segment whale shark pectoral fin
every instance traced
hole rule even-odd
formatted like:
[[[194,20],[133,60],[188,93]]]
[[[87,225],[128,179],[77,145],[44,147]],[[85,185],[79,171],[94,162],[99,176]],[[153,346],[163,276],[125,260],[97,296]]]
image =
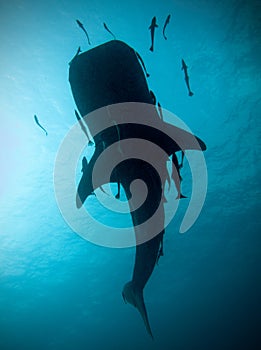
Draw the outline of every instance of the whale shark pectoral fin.
[[[125,302],[130,304],[137,308],[142,317],[143,320],[147,331],[152,338],[153,338],[153,336],[149,322],[149,321],[146,308],[144,301],[143,295],[143,291],[135,291],[134,287],[132,282],[128,282],[124,287],[122,294],[123,298]]]
[[[89,163],[86,158],[87,157],[83,157],[82,162],[82,176],[79,183],[77,188],[76,199],[76,205],[78,209],[81,208],[88,196],[93,195],[95,190],[99,187],[103,193],[107,194],[105,190],[103,189],[102,185],[107,183],[106,177],[104,172],[101,171],[95,178],[96,182],[94,185],[92,180],[94,164],[102,152],[101,148],[97,149],[97,147]]]

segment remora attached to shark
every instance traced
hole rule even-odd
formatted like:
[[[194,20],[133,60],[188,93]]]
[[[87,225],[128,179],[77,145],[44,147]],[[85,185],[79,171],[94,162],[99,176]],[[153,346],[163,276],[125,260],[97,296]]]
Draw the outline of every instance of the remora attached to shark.
[[[87,123],[95,143],[95,152],[85,168],[77,190],[76,204],[79,209],[94,190],[108,181],[105,173],[101,169],[93,183],[92,176],[95,163],[101,154],[116,142],[120,142],[120,156],[126,156],[123,161],[119,162],[110,176],[110,182],[121,183],[129,203],[136,239],[136,254],[132,280],[126,283],[123,289],[122,294],[124,301],[137,308],[143,319],[148,332],[152,337],[152,333],[143,296],[143,291],[154,269],[162,248],[164,229],[163,185],[161,176],[151,164],[155,162],[158,169],[165,169],[168,157],[181,150],[189,149],[202,150],[206,149],[204,142],[187,132],[163,121],[158,114],[148,87],[146,79],[134,49],[123,42],[117,40],[113,40],[76,56],[70,63],[69,79],[74,99],[79,111]],[[137,139],[146,140],[150,144],[155,144],[159,146],[165,151],[166,157],[155,157],[149,146],[139,150],[144,155],[140,158],[128,157],[128,153],[131,147],[135,150]],[[137,207],[131,193],[130,186],[135,179],[142,179],[147,184],[147,197],[141,206]],[[121,113],[114,113],[114,111],[119,104],[123,104]],[[92,111],[97,111],[96,118],[88,118]],[[150,236],[150,231],[156,227],[157,234]],[[133,118],[132,123],[124,116],[130,114]],[[105,129],[101,128],[105,119],[107,119],[105,124],[110,126]],[[138,103],[140,107],[135,109],[133,102]],[[113,159],[107,159],[109,163]],[[150,222],[151,217],[155,218]]]

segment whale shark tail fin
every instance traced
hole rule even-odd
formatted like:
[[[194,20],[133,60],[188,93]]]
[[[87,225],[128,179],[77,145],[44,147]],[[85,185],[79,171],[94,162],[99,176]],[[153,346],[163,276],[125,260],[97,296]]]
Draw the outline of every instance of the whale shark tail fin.
[[[130,304],[137,308],[142,317],[143,320],[147,331],[152,338],[153,340],[153,336],[149,322],[149,321],[146,308],[144,301],[143,295],[143,291],[137,291],[134,287],[132,282],[129,282],[125,284],[125,285],[122,292],[122,295],[125,302]]]

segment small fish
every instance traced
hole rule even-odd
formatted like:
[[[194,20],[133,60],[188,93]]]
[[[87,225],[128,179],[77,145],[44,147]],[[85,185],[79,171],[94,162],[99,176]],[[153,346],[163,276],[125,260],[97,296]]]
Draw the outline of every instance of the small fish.
[[[86,157],[84,156],[82,160],[82,170],[81,170],[83,173],[87,171],[88,166],[88,162]]]
[[[82,160],[82,173],[87,173],[88,171],[88,162],[86,157],[84,156]],[[91,192],[90,195],[92,195],[96,196],[94,192]]]
[[[182,152],[181,158],[181,162],[178,167],[179,169],[183,168],[183,165],[185,153],[182,149],[181,153]]]
[[[156,260],[157,266],[159,261],[159,260],[161,256],[164,256],[163,245],[163,235],[161,238],[159,252],[158,250],[157,262]]]
[[[83,123],[82,119],[77,111],[75,109],[75,115],[80,125],[82,130],[86,136],[88,140],[88,144],[89,146],[93,145],[93,143],[90,139],[86,128],[84,124]]]
[[[165,30],[167,25],[169,24],[171,15],[170,14],[168,15],[163,28],[163,35],[165,39],[166,41],[167,39],[167,38],[165,34]]]
[[[178,192],[177,195],[176,199],[177,199],[188,198],[182,194],[181,191],[181,184],[182,178],[180,174],[180,165],[179,165],[177,157],[175,153],[172,156],[172,167],[173,165],[172,172],[172,176],[171,176],[174,181],[177,191]]]
[[[120,197],[120,183],[118,180],[117,185],[118,191],[116,195],[115,196],[116,199],[119,199]]]
[[[158,108],[161,120],[163,120],[163,114],[161,104],[158,102],[157,106],[158,104]]]
[[[140,61],[146,75],[146,77],[149,77],[150,75],[147,71],[146,67],[142,58],[136,50],[135,52],[137,56]]]
[[[191,91],[189,82],[188,69],[187,71],[188,67],[183,59],[182,60],[182,70],[184,70],[185,77],[185,81],[188,89],[189,95],[189,96],[193,96],[195,94]]]
[[[114,34],[110,31],[105,22],[103,24],[105,29],[113,36],[114,40],[116,40],[116,38]]]
[[[77,51],[73,58],[72,59],[69,63],[70,66],[72,62],[77,56],[78,56],[81,51],[82,53],[80,46],[79,46]]]
[[[47,137],[48,134],[45,128],[40,124],[38,119],[36,115],[34,115],[34,119],[36,123],[46,134]]]
[[[151,44],[150,51],[152,51],[153,53],[154,47],[154,40],[155,28],[159,27],[158,26],[156,23],[156,17],[154,16],[153,18],[150,26],[149,29],[151,32]]]
[[[153,105],[157,105],[156,104],[157,100],[156,102],[156,97],[152,90],[150,90],[150,94],[152,103]]]
[[[78,56],[81,51],[81,50],[80,46],[79,46],[77,51],[74,57]]]
[[[84,32],[87,38],[89,45],[91,45],[91,43],[87,32],[82,23],[77,19],[76,21],[78,25]]]

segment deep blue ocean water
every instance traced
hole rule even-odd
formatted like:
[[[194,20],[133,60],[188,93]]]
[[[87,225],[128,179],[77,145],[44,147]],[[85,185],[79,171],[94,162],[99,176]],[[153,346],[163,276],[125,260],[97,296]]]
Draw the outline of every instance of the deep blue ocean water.
[[[1,108],[0,151],[0,348],[4,350],[25,349],[53,350],[92,349],[174,349],[178,350],[207,349],[257,349],[260,345],[260,265],[261,244],[260,233],[260,121],[261,3],[257,1],[216,0],[110,1],[99,0],[49,1],[12,0],[0,3],[0,104]],[[145,295],[154,341],[147,334],[139,314],[133,307],[124,304],[121,295],[123,285],[131,278],[135,248],[115,249],[95,245],[81,238],[65,222],[56,203],[53,181],[54,164],[60,143],[75,121],[73,100],[68,81],[68,63],[80,45],[83,51],[90,48],[83,33],[74,20],[79,19],[84,23],[94,47],[112,39],[102,26],[104,21],[117,37],[136,49],[142,56],[151,75],[149,83],[163,107],[178,115],[208,146],[205,156],[208,172],[208,191],[203,209],[197,221],[188,232],[181,234],[178,229],[187,205],[187,199],[182,202],[173,221],[167,228],[165,236],[165,254],[145,288]],[[191,87],[196,95],[188,97],[181,65],[181,57],[188,63]],[[153,16],[157,16],[159,27],[155,37],[155,52],[150,52],[150,34],[148,28]],[[172,15],[170,23],[166,29],[167,41],[162,38],[162,27],[168,14]],[[189,170],[185,163],[183,187],[189,191]],[[32,120],[35,113],[48,132],[48,137]],[[107,221],[112,220],[108,211]]]

